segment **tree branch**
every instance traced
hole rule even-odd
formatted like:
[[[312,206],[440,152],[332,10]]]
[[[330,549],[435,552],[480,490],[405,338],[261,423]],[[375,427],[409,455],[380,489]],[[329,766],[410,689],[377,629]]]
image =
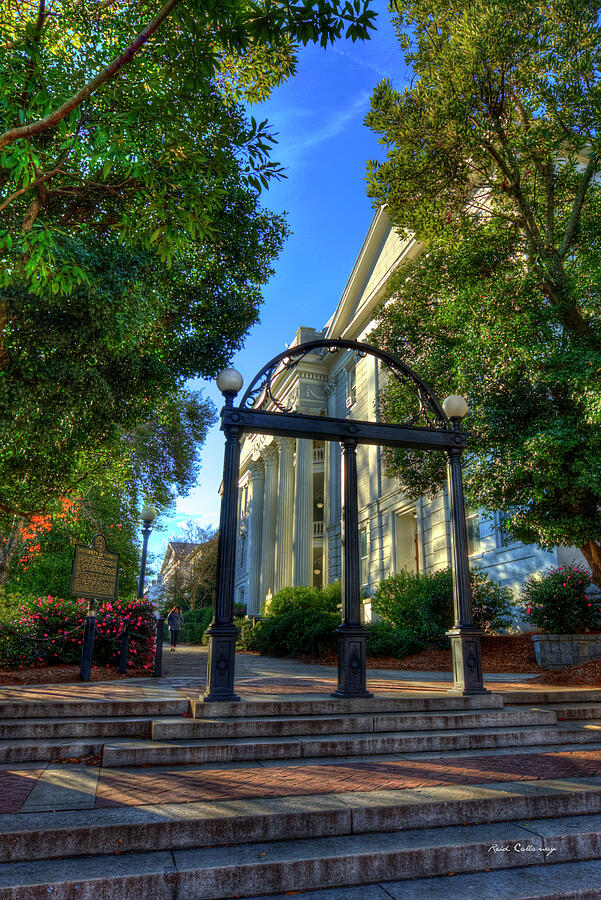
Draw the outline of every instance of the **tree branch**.
[[[30,124],[12,128],[0,135],[0,149],[22,138],[29,138],[34,137],[56,126],[95,92],[100,87],[115,76],[135,55],[170,14],[174,7],[182,0],[168,0],[155,17],[132,42],[129,46],[92,80],[57,109],[43,118]]]
[[[580,220],[583,205],[590,182],[598,167],[598,158],[596,154],[592,154],[586,167],[577,190],[574,200],[570,217],[562,243],[559,249],[559,256],[562,260],[566,255],[571,246],[572,241]]]

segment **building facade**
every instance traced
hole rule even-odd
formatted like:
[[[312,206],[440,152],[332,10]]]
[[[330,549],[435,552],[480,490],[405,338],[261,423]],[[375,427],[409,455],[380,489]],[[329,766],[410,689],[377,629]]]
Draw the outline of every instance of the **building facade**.
[[[236,601],[246,603],[248,616],[259,615],[267,597],[290,585],[322,585],[342,578],[341,449],[336,443],[249,435],[244,438],[241,455],[236,583]],[[380,446],[358,445],[357,454],[361,568],[366,622],[371,619],[371,595],[380,581],[399,570],[432,571],[450,565],[449,507],[446,489],[433,500],[422,498],[415,502],[403,496],[396,481],[385,474]],[[296,366],[277,372],[271,392],[287,409],[310,414],[373,421],[383,373],[377,358],[344,351],[334,353],[324,350],[304,357]],[[421,250],[415,239],[403,240],[391,226],[384,210],[377,211],[347,284],[331,318],[321,330],[300,326],[291,346],[316,339],[341,338],[368,342],[375,314],[382,301],[387,280],[394,270],[411,259]],[[544,567],[581,558],[577,551],[559,549],[553,553],[507,540],[501,515],[486,519],[478,510],[467,510],[471,564],[518,593],[527,575]],[[265,409],[275,408],[267,401]]]

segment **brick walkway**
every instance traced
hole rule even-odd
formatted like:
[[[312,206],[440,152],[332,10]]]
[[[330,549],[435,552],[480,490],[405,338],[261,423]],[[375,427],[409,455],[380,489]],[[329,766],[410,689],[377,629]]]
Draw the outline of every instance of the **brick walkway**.
[[[43,773],[45,765],[38,769],[21,769],[18,764],[10,770],[0,770],[0,813],[4,814],[17,813],[21,808]]]
[[[460,785],[592,776],[601,776],[601,750],[578,750],[574,751],[491,756],[445,758],[439,762],[435,760],[406,760],[379,762],[340,763],[259,768],[211,769],[117,770],[101,770],[96,798],[96,808],[160,803],[264,798],[359,791],[393,790],[444,785]]]

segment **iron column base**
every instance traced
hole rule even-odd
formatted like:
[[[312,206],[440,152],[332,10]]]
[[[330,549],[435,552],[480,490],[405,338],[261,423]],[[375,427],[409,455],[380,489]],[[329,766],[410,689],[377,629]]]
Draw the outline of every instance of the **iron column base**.
[[[338,635],[338,685],[336,691],[331,693],[331,697],[354,698],[369,698],[374,696],[366,689],[366,657],[365,648],[367,631],[361,626],[341,625],[334,633]]]
[[[460,693],[465,696],[490,693],[483,685],[480,638],[482,633],[479,628],[472,626],[456,626],[446,633],[451,642],[454,681],[453,692]]]
[[[202,700],[206,702],[235,702],[241,699],[234,691],[235,651],[236,642],[239,632],[233,624],[211,624],[208,630],[208,660],[206,690]]]

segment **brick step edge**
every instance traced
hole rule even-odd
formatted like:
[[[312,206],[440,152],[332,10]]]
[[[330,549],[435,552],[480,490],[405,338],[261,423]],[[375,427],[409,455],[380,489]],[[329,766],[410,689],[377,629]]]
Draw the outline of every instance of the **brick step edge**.
[[[528,819],[601,814],[601,777],[582,779],[556,779],[533,782],[505,782],[501,784],[461,785],[399,790],[282,797],[278,798],[149,805],[145,806],[0,816],[0,863],[129,852],[153,851],[158,846],[171,849],[199,847],[200,833],[206,846],[350,835]]]
[[[600,816],[580,816],[577,830],[573,818],[503,823],[502,829],[499,825],[475,825],[287,841],[244,844],[238,846],[138,853],[0,865],[0,899],[37,900],[50,894],[57,900],[79,896],[105,900],[128,896],[128,900],[147,900],[151,897],[193,897],[197,900],[219,900],[323,887],[432,877],[455,873],[478,872],[548,864],[553,857],[553,864],[601,858]],[[509,850],[493,850],[507,845]]]

